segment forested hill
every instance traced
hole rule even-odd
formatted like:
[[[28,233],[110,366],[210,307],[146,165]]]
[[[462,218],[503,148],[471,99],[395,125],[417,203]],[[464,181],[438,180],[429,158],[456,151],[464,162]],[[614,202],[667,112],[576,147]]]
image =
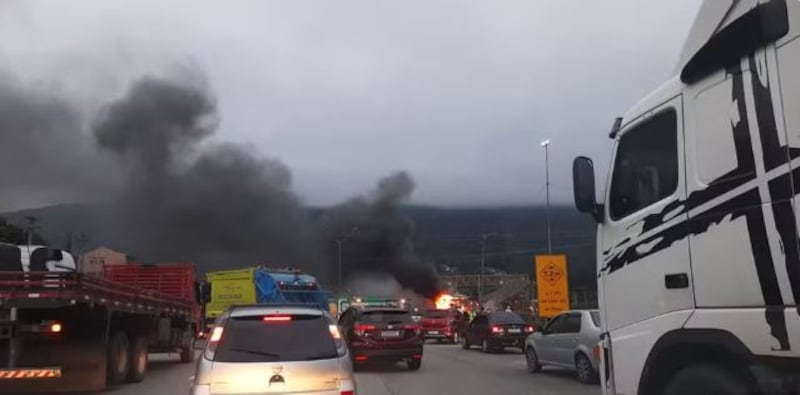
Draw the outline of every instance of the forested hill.
[[[480,266],[483,235],[486,235],[485,255],[487,271],[526,273],[532,274],[534,255],[547,253],[546,210],[542,207],[452,208],[406,206],[401,209],[414,223],[413,247],[420,258],[435,265],[440,273],[478,273]],[[4,214],[11,223],[26,224],[26,217],[31,216],[37,219],[37,230],[51,245],[63,248],[70,246],[75,250],[82,250],[101,245],[113,246],[124,245],[123,241],[109,239],[104,229],[105,207],[98,205],[75,204],[49,207]],[[553,253],[564,253],[568,255],[570,282],[575,286],[594,288],[595,227],[589,216],[578,213],[571,207],[553,207],[551,211]],[[316,214],[326,209],[312,209]]]

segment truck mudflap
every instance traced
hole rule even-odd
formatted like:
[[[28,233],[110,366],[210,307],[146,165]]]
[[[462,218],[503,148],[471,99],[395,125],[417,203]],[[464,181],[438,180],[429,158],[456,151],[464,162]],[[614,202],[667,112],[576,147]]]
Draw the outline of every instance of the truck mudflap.
[[[46,368],[0,369],[0,383],[3,380],[15,380],[38,379],[57,379],[61,378],[61,367],[49,367]]]

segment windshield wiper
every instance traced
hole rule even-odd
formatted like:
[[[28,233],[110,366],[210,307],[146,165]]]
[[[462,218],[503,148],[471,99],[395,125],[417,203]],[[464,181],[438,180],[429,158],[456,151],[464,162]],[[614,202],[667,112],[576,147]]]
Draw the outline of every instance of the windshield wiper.
[[[280,359],[280,354],[261,351],[251,350],[239,348],[231,348],[227,350],[229,351],[238,352],[256,355],[271,357],[276,359]]]

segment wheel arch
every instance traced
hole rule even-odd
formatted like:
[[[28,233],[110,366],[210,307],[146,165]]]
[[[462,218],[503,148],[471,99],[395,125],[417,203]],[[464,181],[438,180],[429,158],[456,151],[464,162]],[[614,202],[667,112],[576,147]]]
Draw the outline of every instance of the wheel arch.
[[[718,364],[743,375],[750,384],[754,382],[747,368],[753,361],[753,355],[740,339],[728,331],[717,329],[684,329],[672,330],[664,334],[651,349],[644,364],[638,390],[638,394],[656,394],[663,389],[668,380],[681,368],[691,363],[707,362]]]

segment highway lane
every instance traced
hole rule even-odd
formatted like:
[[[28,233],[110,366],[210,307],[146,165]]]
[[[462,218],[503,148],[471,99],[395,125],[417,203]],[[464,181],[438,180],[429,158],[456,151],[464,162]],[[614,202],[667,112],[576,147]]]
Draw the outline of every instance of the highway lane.
[[[501,354],[485,354],[476,349],[463,351],[458,345],[427,344],[425,348],[422,368],[415,372],[408,371],[402,363],[392,366],[371,366],[356,373],[358,393],[362,395],[446,395],[525,394],[536,395],[563,394],[567,395],[582,394],[596,395],[601,393],[598,385],[584,385],[577,382],[573,374],[562,370],[545,368],[541,373],[529,374],[526,370],[523,356],[519,350],[508,350]],[[194,364],[181,364],[177,362],[178,356],[156,355],[151,358],[150,372],[144,382],[111,389],[104,393],[116,395],[178,395],[187,394],[194,371]]]

